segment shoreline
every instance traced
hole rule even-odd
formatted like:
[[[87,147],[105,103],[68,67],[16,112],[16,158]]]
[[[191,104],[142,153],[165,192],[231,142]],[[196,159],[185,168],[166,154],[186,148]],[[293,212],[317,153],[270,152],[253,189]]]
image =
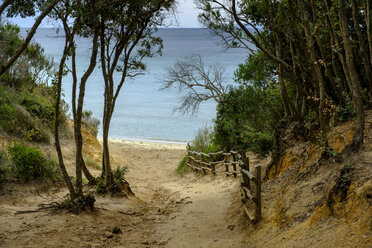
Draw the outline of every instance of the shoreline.
[[[123,138],[122,138],[109,138],[109,144],[112,145],[118,145],[129,146],[134,148],[138,148],[150,150],[158,149],[175,150],[173,149],[180,150],[185,150],[186,152],[186,142],[173,141],[161,140],[139,139]],[[102,137],[97,137],[97,139],[102,146]]]

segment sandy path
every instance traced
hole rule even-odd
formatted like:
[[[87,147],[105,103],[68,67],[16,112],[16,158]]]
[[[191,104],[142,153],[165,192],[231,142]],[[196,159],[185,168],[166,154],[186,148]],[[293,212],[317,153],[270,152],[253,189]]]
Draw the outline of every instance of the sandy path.
[[[227,179],[223,176],[202,176],[192,172],[183,177],[176,174],[175,169],[179,161],[185,153],[184,145],[151,144],[147,143],[142,144],[125,141],[114,141],[110,144],[117,143],[112,147],[113,154],[122,154],[128,162],[129,171],[127,178],[136,193],[137,197],[149,203],[154,203],[153,196],[160,193],[168,195],[163,199],[172,203],[176,202],[176,205],[160,203],[166,207],[159,207],[158,211],[164,213],[165,217],[154,229],[154,234],[148,237],[148,241],[160,240],[165,247],[236,247],[240,239],[240,229],[236,226],[241,225],[240,212],[239,208],[235,209],[238,192],[238,186],[239,180],[231,178]],[[120,160],[118,156],[114,156],[114,160]],[[137,153],[139,149],[141,156]]]
[[[198,175],[192,172],[182,178],[175,173],[176,166],[185,153],[185,146],[144,142],[113,140],[109,143],[114,166],[127,166],[129,170],[126,177],[137,197],[127,199],[96,195],[96,211],[75,215],[65,212],[52,215],[47,212],[27,212],[37,209],[40,204],[47,204],[53,202],[60,202],[67,194],[66,188],[51,187],[51,185],[15,185],[8,189],[7,193],[0,195],[0,247],[124,247],[135,248],[172,247],[176,248],[191,247],[245,247],[239,246],[243,231],[244,221],[240,209],[238,187],[239,180],[220,176],[215,177]],[[117,234],[111,233],[116,227],[122,231]],[[85,187],[86,192],[94,192],[94,188]],[[100,173],[91,168],[93,173]],[[20,215],[19,211],[27,211]]]

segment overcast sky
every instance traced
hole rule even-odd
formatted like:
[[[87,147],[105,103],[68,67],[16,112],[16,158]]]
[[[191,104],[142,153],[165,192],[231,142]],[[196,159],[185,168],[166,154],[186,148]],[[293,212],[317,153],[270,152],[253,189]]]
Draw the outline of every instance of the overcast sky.
[[[197,18],[199,12],[196,8],[193,2],[193,0],[178,0],[179,4],[178,5],[178,20],[179,24],[178,26],[172,25],[171,27],[191,28],[200,27],[202,26],[198,23]],[[18,18],[13,18],[15,19],[10,19],[11,22],[21,27],[29,27],[33,26],[34,18],[24,18],[26,19]],[[46,20],[45,19],[41,25],[43,27],[51,27],[52,25]],[[173,23],[175,23],[174,20]]]

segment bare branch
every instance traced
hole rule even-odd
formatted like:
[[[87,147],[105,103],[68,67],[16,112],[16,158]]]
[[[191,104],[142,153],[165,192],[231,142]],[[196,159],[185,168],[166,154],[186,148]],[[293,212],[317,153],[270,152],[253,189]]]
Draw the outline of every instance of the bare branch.
[[[194,55],[183,58],[177,61],[173,67],[166,69],[166,74],[165,78],[162,82],[161,90],[175,87],[182,91],[186,92],[182,99],[181,105],[174,110],[184,114],[188,113],[195,114],[198,110],[200,104],[210,99],[214,99],[218,103],[224,101],[224,96],[229,86],[223,83],[223,78],[224,68],[223,68],[217,64],[206,66],[201,56],[199,55]]]

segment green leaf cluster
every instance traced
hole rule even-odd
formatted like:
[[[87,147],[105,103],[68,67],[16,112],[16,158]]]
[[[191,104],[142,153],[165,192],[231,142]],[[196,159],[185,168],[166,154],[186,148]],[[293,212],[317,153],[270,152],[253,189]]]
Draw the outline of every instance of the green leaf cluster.
[[[61,173],[58,164],[54,160],[45,158],[43,154],[40,150],[16,143],[7,149],[10,157],[12,174],[15,178],[21,182],[28,182],[34,179],[39,179],[47,181],[59,181],[61,178]]]

